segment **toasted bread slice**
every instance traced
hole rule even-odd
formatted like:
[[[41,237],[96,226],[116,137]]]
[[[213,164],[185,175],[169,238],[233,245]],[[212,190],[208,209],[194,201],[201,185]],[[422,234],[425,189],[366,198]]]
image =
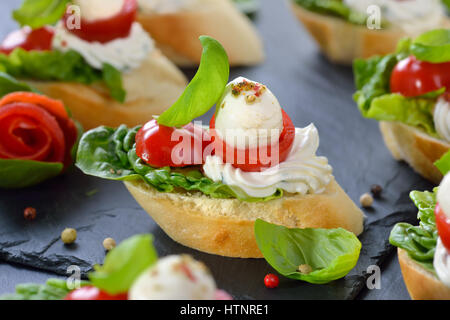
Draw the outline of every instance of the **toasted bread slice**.
[[[261,63],[264,59],[263,45],[257,32],[248,17],[241,13],[230,0],[202,0],[193,3],[192,7],[175,13],[147,13],[141,12],[138,16],[138,20],[155,41],[157,45],[166,56],[180,66],[191,66],[200,64],[202,47],[198,39],[200,35],[207,35],[213,37],[221,43],[228,53],[230,65],[255,65]]]
[[[355,58],[368,58],[375,55],[384,55],[395,52],[398,41],[402,38],[409,35],[397,28],[393,28],[380,30],[372,30],[364,26],[355,25],[337,17],[316,13],[305,9],[291,0],[290,0],[292,9],[295,14],[316,41],[324,54],[331,61],[335,63],[350,65]],[[443,22],[442,26],[449,26],[450,22],[448,19]]]
[[[111,98],[107,89],[102,85],[95,84],[90,86],[77,83],[49,82],[39,81],[26,81],[44,94],[56,99],[61,99],[71,111],[74,118],[81,122],[85,129],[89,129],[104,125],[114,127],[124,124],[131,126],[142,124],[151,119],[152,115],[158,115],[171,106],[183,92],[188,81],[182,72],[158,50],[154,50],[139,68],[123,74],[123,84],[127,94],[126,102],[122,104]]]
[[[439,171],[433,164],[441,158],[444,154],[450,150],[450,144],[432,137],[417,129],[398,122],[380,122],[380,128],[386,145],[396,160],[403,160],[409,164],[413,169],[427,179],[438,185],[443,177]]]
[[[434,275],[410,258],[407,252],[399,248],[398,253],[399,262],[402,272],[405,284],[410,295],[413,300],[450,300],[450,289]]]
[[[236,199],[214,199],[199,193],[161,193],[143,182],[139,181],[125,183],[128,189],[138,202],[167,234],[174,240],[186,246],[208,253],[231,257],[250,258],[261,258],[262,254],[257,246],[254,234],[254,221],[259,218],[268,222],[293,228],[335,228],[342,227],[358,235],[363,231],[363,214],[333,178],[324,193],[307,195],[306,196],[289,194],[279,199],[261,203],[242,202]]]

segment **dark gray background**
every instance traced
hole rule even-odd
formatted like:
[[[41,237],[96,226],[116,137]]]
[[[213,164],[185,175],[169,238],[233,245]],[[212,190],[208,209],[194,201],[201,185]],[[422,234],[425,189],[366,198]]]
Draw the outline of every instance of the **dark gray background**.
[[[394,251],[387,244],[388,232],[395,221],[410,219],[414,220],[415,212],[408,198],[409,191],[413,189],[431,189],[430,185],[414,173],[405,165],[394,161],[384,146],[376,122],[361,118],[351,96],[354,90],[351,68],[331,65],[319,54],[315,45],[303,28],[292,15],[285,1],[264,0],[261,11],[255,21],[264,40],[267,56],[267,62],[259,67],[232,69],[232,77],[240,75],[266,84],[277,96],[282,106],[291,116],[296,126],[305,126],[314,121],[321,135],[320,155],[326,155],[333,166],[336,178],[356,203],[361,194],[368,191],[371,184],[378,183],[385,189],[383,198],[375,203],[374,209],[366,211],[368,230],[363,238],[363,249],[359,265],[346,279],[338,281],[328,286],[311,286],[303,283],[283,280],[278,291],[269,291],[262,286],[262,276],[271,269],[262,261],[226,259],[195,252],[174,243],[146,216],[121,184],[84,176],[75,169],[66,175],[35,188],[17,191],[0,191],[0,285],[0,294],[12,291],[17,283],[28,282],[42,282],[56,272],[62,274],[67,263],[80,260],[83,270],[89,269],[88,263],[101,263],[103,255],[101,241],[108,235],[119,241],[137,233],[151,232],[155,235],[157,248],[161,255],[183,252],[191,253],[208,264],[217,278],[219,284],[238,298],[329,298],[390,299],[408,299]],[[16,25],[10,17],[11,9],[19,5],[20,0],[0,2],[0,38],[15,29]],[[382,290],[364,290],[364,271],[372,262],[382,266]],[[76,227],[79,231],[79,240],[76,246],[63,247],[56,238],[65,226]],[[23,207],[34,205],[39,211],[39,218],[31,223],[24,223],[22,216]],[[85,193],[96,189],[98,194],[88,197]],[[382,218],[394,212],[402,212],[386,220]],[[34,270],[35,268],[54,271],[49,273]],[[231,283],[231,275],[238,282],[242,279],[242,283]],[[188,75],[192,75],[194,71],[187,71]]]

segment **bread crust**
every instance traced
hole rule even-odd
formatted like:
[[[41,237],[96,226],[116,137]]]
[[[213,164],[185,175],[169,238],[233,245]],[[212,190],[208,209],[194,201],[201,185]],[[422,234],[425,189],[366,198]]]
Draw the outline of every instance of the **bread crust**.
[[[410,295],[413,300],[450,300],[450,288],[448,287],[435,276],[427,270],[411,259],[406,251],[398,248],[398,257],[405,284]]]
[[[395,52],[398,41],[402,38],[409,35],[399,29],[371,30],[364,26],[360,26],[352,24],[340,18],[316,13],[305,9],[291,0],[290,0],[292,9],[296,16],[301,21],[312,36],[316,40],[322,51],[328,59],[335,63],[350,65],[357,58],[368,58],[375,55],[384,55]],[[450,21],[444,21],[443,26],[447,26]]]
[[[398,122],[387,122],[381,121],[380,128],[386,145],[396,160],[403,160],[409,164],[413,169],[427,179],[438,185],[443,177],[439,170],[433,164],[450,150],[450,144],[432,137],[417,129]]]
[[[240,12],[236,8],[229,0],[203,0],[198,7],[170,14],[145,13],[141,12],[138,16],[138,20],[147,32],[149,32],[161,50],[167,57],[180,66],[191,66],[200,64],[202,47],[198,39],[200,35],[207,35],[213,37],[221,43],[227,52],[231,66],[243,65],[255,65],[264,61],[264,55],[262,42],[256,30],[249,19]]]
[[[76,83],[33,81],[26,81],[44,94],[56,99],[62,100],[71,111],[74,118],[81,122],[85,129],[91,129],[103,125],[114,127],[124,124],[131,126],[142,124],[151,119],[153,115],[159,115],[173,104],[182,93],[188,81],[182,72],[158,50],[154,50],[140,67],[128,73],[123,73],[123,85],[128,94],[126,100],[123,104],[111,98],[107,89],[102,85],[97,84],[87,85]]]
[[[142,181],[124,182],[128,189],[137,201],[166,233],[174,240],[186,246],[205,252],[222,256],[246,258],[261,258],[262,254],[257,246],[254,234],[254,221],[259,218],[269,222],[292,228],[333,228],[342,227],[358,235],[363,232],[363,213],[352,201],[334,179],[328,186],[324,193],[304,196],[296,195],[286,195],[281,198],[263,203],[255,203],[243,202],[236,199],[214,199],[199,193],[160,193]]]

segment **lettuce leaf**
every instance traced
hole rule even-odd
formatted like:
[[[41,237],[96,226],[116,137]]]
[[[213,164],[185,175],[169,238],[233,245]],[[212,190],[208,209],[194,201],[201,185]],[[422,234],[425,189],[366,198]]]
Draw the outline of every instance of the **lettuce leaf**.
[[[448,173],[450,172],[450,151],[449,151],[439,160],[436,163],[435,161],[435,165],[440,171],[444,176]]]
[[[424,192],[414,191],[409,195],[419,210],[418,214],[418,218],[420,221],[419,226],[415,226],[405,223],[397,223],[391,232],[389,240],[391,244],[405,250],[411,258],[428,270],[434,273],[433,261],[438,235],[435,219],[434,211],[436,206],[436,200],[437,188],[432,192]]]
[[[292,0],[297,4],[306,9],[320,14],[324,14],[333,16],[341,18],[351,23],[359,25],[366,25],[367,15],[358,12],[353,10],[340,0]]]
[[[266,222],[258,219],[255,223],[255,233],[257,244],[267,262],[282,275],[292,279],[300,280],[315,284],[324,284],[341,278],[345,276],[355,267],[360,255],[361,244],[357,237],[352,233],[341,228],[335,229],[291,229]],[[312,272],[307,274],[299,272],[299,266],[307,264],[312,268]]]
[[[213,198],[237,198],[243,201],[252,202],[267,201],[281,197],[283,193],[280,189],[272,196],[264,198],[252,198],[241,192],[219,182],[214,182],[202,174],[200,170],[194,167],[175,171],[168,167],[162,168],[153,168],[146,164],[137,156],[135,146],[135,136],[140,127],[130,129],[123,125],[116,129],[105,127],[100,127],[87,132],[83,135],[78,148],[76,165],[86,174],[106,179],[124,181],[141,180],[161,192],[173,192],[178,188],[190,191],[199,191]]]
[[[66,7],[70,0],[24,0],[20,8],[13,12],[13,18],[22,26],[29,26],[34,29],[40,28],[46,25],[50,25],[54,24],[60,20],[65,13]]]
[[[78,53],[72,50],[64,53],[59,51],[28,51],[18,48],[9,55],[0,54],[0,70],[5,72],[16,78],[23,78],[46,81],[76,82],[89,85],[95,82],[103,82],[108,88],[112,97],[120,102],[125,101],[125,94],[122,85],[122,80],[120,72],[110,65],[105,65],[103,70],[97,70],[88,65],[82,56]]]

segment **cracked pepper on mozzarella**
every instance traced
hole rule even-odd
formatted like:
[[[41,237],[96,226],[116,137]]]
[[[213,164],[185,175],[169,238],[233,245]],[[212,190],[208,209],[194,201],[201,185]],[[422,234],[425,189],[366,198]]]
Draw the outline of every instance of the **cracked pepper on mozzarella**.
[[[139,277],[133,285],[129,292],[129,300],[214,300],[217,290],[215,282],[207,267],[202,263],[195,260],[191,257],[187,255],[176,256],[175,255],[162,258]]]

